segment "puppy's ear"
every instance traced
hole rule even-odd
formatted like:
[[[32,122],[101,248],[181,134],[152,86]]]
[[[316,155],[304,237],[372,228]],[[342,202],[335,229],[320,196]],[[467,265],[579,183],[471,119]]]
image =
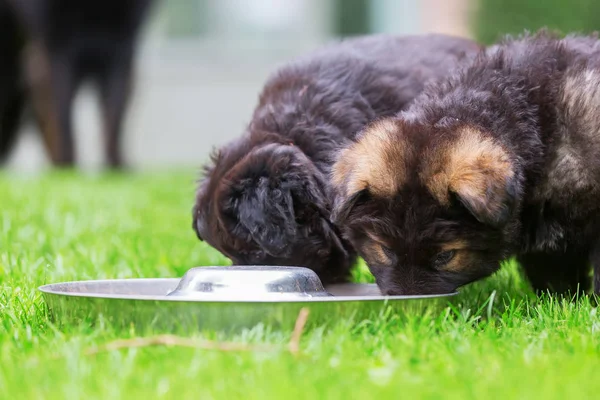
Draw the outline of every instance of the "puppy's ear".
[[[394,197],[407,178],[406,159],[410,150],[406,142],[402,136],[401,121],[389,118],[378,121],[371,124],[362,132],[359,140],[339,153],[337,160],[332,169],[331,179],[336,196],[332,218],[333,224],[342,224],[355,206],[373,196],[381,198],[389,198]]]
[[[274,256],[287,256],[291,248],[288,244],[296,234],[296,227],[293,200],[289,190],[280,190],[275,193],[269,188],[270,184],[268,180],[264,180],[252,183],[248,182],[242,190],[243,195],[239,198],[235,207],[238,224],[245,228],[252,240],[258,244],[262,250]]]
[[[223,188],[219,192],[227,213],[235,224],[243,228],[262,250],[273,256],[280,257],[288,257],[296,244],[302,240],[302,229],[321,227],[321,216],[328,216],[326,191],[323,177],[313,164],[299,149],[292,146],[277,144],[269,144],[250,153],[229,172],[222,184]]]
[[[442,146],[444,155],[438,158],[442,161],[441,171],[431,177],[428,186],[436,198],[443,204],[449,204],[450,194],[457,198],[460,202],[477,220],[488,225],[499,228],[508,222],[521,191],[520,180],[515,170],[515,166],[505,150],[490,138],[484,136],[479,130],[472,128],[463,128],[458,139],[450,142]]]
[[[336,197],[331,215],[331,222],[336,225],[340,226],[344,224],[347,220],[350,214],[354,208],[358,205],[368,201],[369,193],[367,189],[363,189],[354,193],[347,197],[345,196],[336,196]]]
[[[204,241],[203,235],[205,235],[203,233],[205,229],[206,228],[204,219],[200,214],[198,211],[197,207],[195,205],[193,212],[193,218],[192,227],[194,230],[198,239],[201,241]]]
[[[202,175],[197,183],[198,187],[196,191],[195,202],[192,212],[192,227],[196,234],[199,240],[204,241],[205,233],[207,227],[205,217],[209,203],[209,187],[214,170],[221,158],[221,152],[214,148],[213,149],[210,154],[210,161],[202,167]]]

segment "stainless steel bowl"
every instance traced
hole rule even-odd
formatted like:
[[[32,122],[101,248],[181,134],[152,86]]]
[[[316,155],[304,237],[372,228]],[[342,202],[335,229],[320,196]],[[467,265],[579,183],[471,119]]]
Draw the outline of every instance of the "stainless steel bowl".
[[[329,296],[315,272],[307,268],[283,266],[233,266],[229,267],[198,267],[188,270],[174,291],[167,295],[176,296],[201,300],[235,300],[242,301],[271,299],[282,300],[291,298]]]
[[[324,327],[341,319],[358,322],[380,318],[384,315],[407,313],[422,313],[445,305],[457,293],[434,295],[410,296],[382,296],[376,285],[347,283],[324,287],[312,271],[294,267],[199,267],[188,271],[183,278],[125,279],[65,282],[46,285],[38,288],[43,294],[51,316],[58,325],[79,323],[90,324],[101,323],[130,328],[134,326],[137,332],[147,331],[152,332],[161,331],[184,334],[201,330],[236,332],[261,325],[268,329],[292,330],[300,309],[308,308],[310,313],[308,325]]]

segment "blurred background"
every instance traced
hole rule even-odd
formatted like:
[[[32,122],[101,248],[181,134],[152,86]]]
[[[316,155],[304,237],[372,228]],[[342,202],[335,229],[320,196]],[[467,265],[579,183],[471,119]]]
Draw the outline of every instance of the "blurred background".
[[[284,61],[338,37],[381,32],[404,34],[435,32],[471,37],[486,43],[494,42],[503,34],[546,26],[565,31],[590,32],[600,28],[600,0],[163,0],[159,0],[145,25],[136,64],[138,73],[134,96],[127,116],[123,140],[124,156],[130,166],[140,169],[159,168],[197,167],[205,161],[211,148],[240,135],[249,119],[259,92],[268,74]],[[75,134],[79,165],[87,169],[101,167],[103,160],[98,105],[89,88],[84,87],[77,98],[75,112]],[[37,170],[45,168],[48,164],[35,124],[27,122],[24,126],[18,145],[9,162],[9,167],[18,170]]]

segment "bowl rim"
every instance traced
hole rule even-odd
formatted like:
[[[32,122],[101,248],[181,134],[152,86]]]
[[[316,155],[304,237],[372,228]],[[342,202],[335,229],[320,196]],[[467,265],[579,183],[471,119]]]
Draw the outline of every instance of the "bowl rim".
[[[52,283],[39,286],[37,289],[45,295],[49,295],[80,298],[124,300],[154,301],[177,302],[212,303],[222,303],[226,304],[237,303],[311,303],[334,302],[371,301],[392,301],[421,300],[445,298],[453,297],[459,294],[459,291],[446,294],[414,295],[398,295],[394,296],[378,295],[344,296],[325,296],[305,297],[278,299],[267,298],[261,299],[226,299],[216,298],[208,300],[188,298],[176,296],[158,295],[126,294],[120,294],[85,292],[70,292],[56,289],[61,286],[74,286],[83,284],[153,282],[166,280],[179,281],[181,278],[122,278],[120,279],[107,279],[67,281]],[[363,285],[376,286],[375,284],[355,283],[347,283],[350,285]]]

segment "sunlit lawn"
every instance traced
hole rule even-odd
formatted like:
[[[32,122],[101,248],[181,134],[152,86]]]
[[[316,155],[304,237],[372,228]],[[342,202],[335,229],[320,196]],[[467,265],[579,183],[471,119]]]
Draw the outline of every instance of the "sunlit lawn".
[[[228,264],[224,257],[196,239],[191,228],[190,212],[193,200],[195,173],[189,171],[158,174],[85,176],[74,173],[53,173],[39,177],[0,175],[0,399],[53,398],[70,399],[167,398],[171,399],[290,398],[330,399],[395,398],[595,398],[600,392],[600,317],[587,297],[574,302],[534,298],[513,263],[493,278],[463,290],[455,305],[423,314],[401,315],[386,313],[367,321],[336,320],[329,329],[311,328],[301,338],[302,355],[297,358],[284,349],[290,334],[260,327],[224,339],[233,341],[281,345],[282,351],[227,352],[164,346],[109,351],[86,356],[85,350],[119,339],[137,336],[135,326],[124,330],[105,324],[56,327],[48,317],[46,308],[37,286],[58,281],[106,278],[179,277],[191,266]],[[355,273],[356,279],[369,281],[370,277],[363,268]]]

